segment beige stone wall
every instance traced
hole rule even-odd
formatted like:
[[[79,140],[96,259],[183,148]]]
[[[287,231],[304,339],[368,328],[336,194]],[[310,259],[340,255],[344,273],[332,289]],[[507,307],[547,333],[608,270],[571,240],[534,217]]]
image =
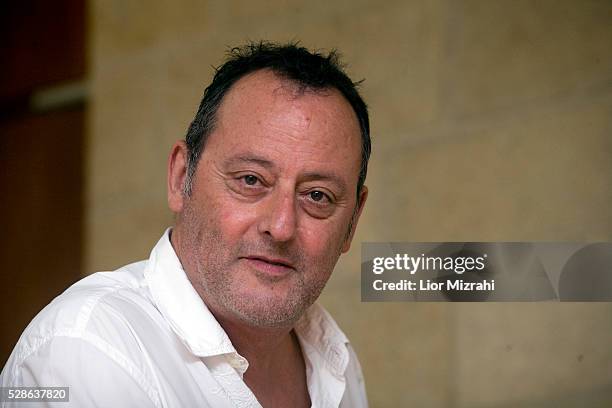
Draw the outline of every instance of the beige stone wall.
[[[612,399],[612,304],[439,304],[419,303],[361,304],[359,287],[360,241],[612,240],[612,2],[604,1],[364,1],[174,1],[94,0],[90,7],[92,104],[89,112],[86,271],[110,269],[145,256],[172,219],[165,202],[165,162],[171,143],[183,136],[212,73],[211,66],[219,63],[226,46],[252,39],[297,40],[312,48],[340,48],[355,78],[367,78],[362,90],[371,108],[374,151],[368,183],[372,192],[352,252],[340,262],[322,298],[352,340],[360,356],[372,407],[532,407],[609,406]]]

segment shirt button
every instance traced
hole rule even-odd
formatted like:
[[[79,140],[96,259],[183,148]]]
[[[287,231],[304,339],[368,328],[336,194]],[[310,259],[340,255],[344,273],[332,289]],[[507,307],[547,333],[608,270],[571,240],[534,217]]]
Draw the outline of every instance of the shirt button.
[[[239,368],[245,369],[248,364],[246,360],[244,358],[236,356],[231,356],[229,362],[232,367],[236,369],[241,369]]]

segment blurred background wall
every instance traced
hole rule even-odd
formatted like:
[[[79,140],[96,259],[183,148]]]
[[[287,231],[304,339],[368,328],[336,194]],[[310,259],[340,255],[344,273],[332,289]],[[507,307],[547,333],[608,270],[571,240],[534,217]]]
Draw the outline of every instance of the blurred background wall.
[[[354,79],[366,78],[361,90],[371,109],[373,153],[367,181],[371,193],[351,252],[341,260],[321,299],[351,339],[361,359],[372,407],[540,407],[609,406],[612,402],[612,303],[504,303],[500,304],[360,303],[360,241],[612,241],[612,1],[472,1],[466,0],[398,1],[175,1],[91,0],[87,7],[87,115],[83,161],[84,199],[82,223],[85,238],[71,241],[82,248],[81,274],[113,269],[125,263],[144,258],[173,219],[166,206],[165,171],[170,145],[185,134],[205,87],[228,47],[259,38],[277,41],[299,40],[308,48],[339,48]],[[73,182],[70,178],[60,178],[58,186]],[[33,258],[38,254],[29,247],[24,253]]]

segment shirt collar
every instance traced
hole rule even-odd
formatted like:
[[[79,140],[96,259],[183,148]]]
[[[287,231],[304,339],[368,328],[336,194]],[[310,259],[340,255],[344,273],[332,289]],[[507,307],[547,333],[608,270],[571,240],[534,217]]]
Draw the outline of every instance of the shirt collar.
[[[203,358],[224,354],[233,354],[240,357],[225,332],[191,284],[170,241],[170,228],[168,228],[153,249],[144,272],[144,276],[150,290],[154,303],[174,331],[193,354]],[[325,309],[316,303],[309,308],[295,325],[295,330],[302,343],[306,343],[308,350],[302,350],[312,355],[304,357],[322,361],[335,375],[343,376],[350,357],[346,345],[349,341]],[[247,370],[245,366],[241,371]]]
[[[347,346],[349,342],[347,338],[327,311],[316,302],[307,310],[295,326],[295,330],[302,343],[306,343],[309,347],[306,351],[313,350],[317,356],[309,356],[322,361],[336,376],[343,376],[350,358]]]
[[[191,284],[171,244],[169,236],[170,227],[165,232],[152,251],[144,272],[145,277],[155,304],[170,326],[192,353],[200,357],[206,357],[229,353],[237,353],[226,333],[214,317]]]

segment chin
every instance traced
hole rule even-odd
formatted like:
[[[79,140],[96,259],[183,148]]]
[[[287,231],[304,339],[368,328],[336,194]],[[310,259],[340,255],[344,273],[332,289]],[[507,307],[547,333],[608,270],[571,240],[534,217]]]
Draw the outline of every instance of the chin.
[[[252,326],[258,327],[277,328],[290,327],[295,324],[310,305],[302,302],[288,302],[286,297],[281,299],[277,297],[268,297],[264,299],[260,298],[256,300],[249,296],[243,296],[240,302],[232,307],[235,315],[242,321]]]

